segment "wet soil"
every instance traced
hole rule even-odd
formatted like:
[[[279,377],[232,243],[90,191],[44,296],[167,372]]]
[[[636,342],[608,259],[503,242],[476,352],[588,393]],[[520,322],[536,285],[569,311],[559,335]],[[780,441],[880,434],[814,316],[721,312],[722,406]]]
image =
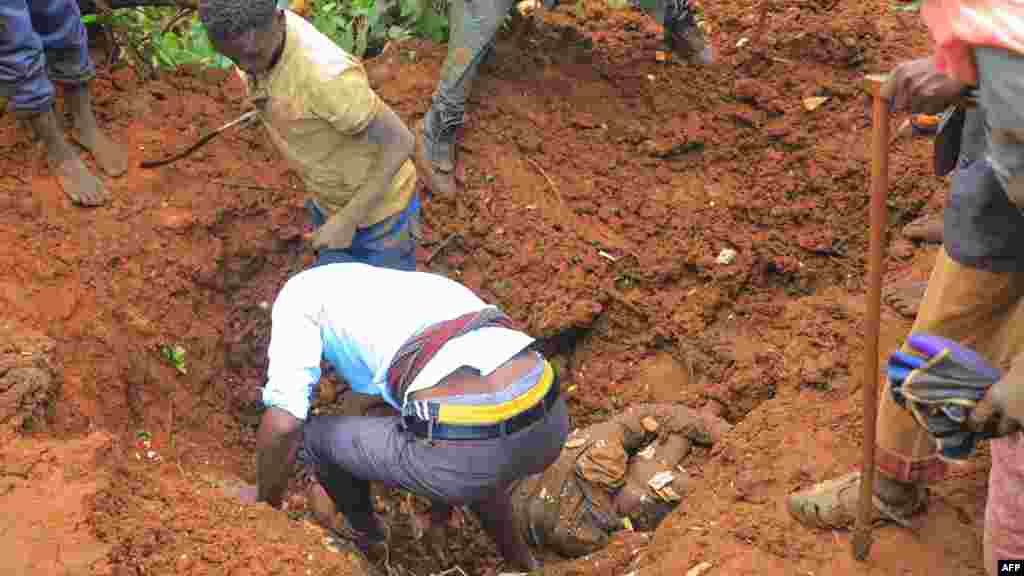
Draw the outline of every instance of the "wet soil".
[[[427,199],[420,266],[459,279],[542,337],[562,368],[575,425],[585,426],[639,400],[675,401],[716,410],[738,426],[719,447],[692,453],[685,464],[695,487],[651,540],[623,532],[609,548],[586,559],[548,563],[545,572],[571,574],[682,574],[706,561],[709,574],[980,574],[980,536],[987,458],[983,455],[936,487],[932,509],[915,534],[892,528],[880,529],[868,564],[850,561],[847,534],[803,529],[785,514],[784,495],[856,467],[860,453],[860,397],[867,232],[869,126],[862,77],[928,51],[927,36],[915,18],[880,11],[875,3],[776,0],[756,5],[730,0],[704,6],[720,63],[705,70],[658,58],[661,30],[646,17],[590,0],[540,16],[517,35],[503,34],[471,100],[460,156],[458,195]],[[94,88],[100,121],[129,150],[133,166],[125,177],[107,181],[115,201],[99,209],[74,208],[47,174],[42,149],[9,113],[0,119],[0,326],[6,353],[42,342],[47,362],[33,365],[51,380],[18,380],[26,408],[3,422],[0,500],[24,521],[3,525],[17,546],[4,556],[15,574],[362,574],[369,569],[348,551],[305,522],[303,498],[292,498],[286,511],[239,506],[222,493],[225,486],[254,479],[253,446],[270,324],[269,305],[286,278],[310,264],[300,184],[257,127],[229,131],[189,158],[157,170],[140,170],[138,162],[167,155],[244,112],[241,88],[229,73],[184,70],[143,84],[130,69],[101,69]],[[887,277],[927,276],[935,248],[911,244],[896,233],[901,225],[938,206],[945,183],[932,175],[929,143],[903,139],[891,148]],[[367,63],[375,88],[411,126],[426,111],[446,49],[426,42],[407,40]],[[378,505],[395,527],[397,569],[423,576],[443,569],[420,541],[403,498],[381,491]],[[449,529],[451,562],[476,576],[501,570],[493,548],[469,515]],[[895,349],[910,323],[886,311],[883,320],[882,354]],[[331,377],[317,409],[337,410],[346,386]],[[186,350],[184,373],[164,359],[162,347],[178,345]],[[828,97],[810,112],[803,100]]]

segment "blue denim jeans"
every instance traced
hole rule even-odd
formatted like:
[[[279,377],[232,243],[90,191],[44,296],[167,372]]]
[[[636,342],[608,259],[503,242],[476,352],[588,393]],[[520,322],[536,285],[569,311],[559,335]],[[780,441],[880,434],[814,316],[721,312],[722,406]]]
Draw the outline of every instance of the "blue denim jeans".
[[[353,238],[351,246],[345,249],[326,249],[318,251],[316,266],[335,263],[359,262],[376,266],[408,271],[416,271],[416,247],[418,243],[421,201],[418,192],[413,195],[408,206],[402,211],[380,222],[365,228],[358,229]],[[327,217],[315,201],[311,199],[306,202],[306,207],[310,214],[314,228],[318,228],[326,222]]]
[[[80,85],[95,76],[95,69],[88,52],[87,37],[76,0],[1,0],[0,5],[0,96],[9,97],[13,110],[32,111],[45,111],[51,107],[54,97],[54,87],[51,81]]]

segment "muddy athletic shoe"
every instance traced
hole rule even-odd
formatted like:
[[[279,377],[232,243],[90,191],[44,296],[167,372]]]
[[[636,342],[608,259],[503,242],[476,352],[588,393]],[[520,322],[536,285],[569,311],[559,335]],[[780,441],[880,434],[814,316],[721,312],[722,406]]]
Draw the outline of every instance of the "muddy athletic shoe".
[[[856,521],[861,472],[854,472],[838,478],[820,483],[804,491],[791,494],[787,500],[787,507],[791,515],[799,522],[808,527],[823,529],[845,529],[851,527]],[[913,496],[905,503],[885,503],[876,495],[873,499],[875,505],[872,523],[893,522],[905,527],[911,527],[910,518],[924,511],[927,506],[928,493],[926,486],[917,486]]]
[[[454,193],[455,189],[454,166],[454,143],[443,143],[429,138],[426,133],[425,122],[421,120],[416,127],[414,157],[414,162],[419,176],[425,185],[431,192],[441,195],[449,195]]]
[[[714,62],[713,50],[706,40],[704,34],[699,25],[694,11],[687,0],[668,0],[665,15],[665,42],[668,48],[682,58],[699,65],[708,65]]]

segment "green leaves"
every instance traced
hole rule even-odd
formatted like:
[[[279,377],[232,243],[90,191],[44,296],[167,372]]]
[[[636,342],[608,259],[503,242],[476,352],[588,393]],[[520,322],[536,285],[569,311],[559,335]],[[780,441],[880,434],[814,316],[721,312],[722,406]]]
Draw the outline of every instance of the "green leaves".
[[[313,3],[311,21],[315,27],[345,50],[360,58],[365,58],[367,54],[379,51],[389,41],[405,39],[414,36],[426,37],[438,42],[447,41],[449,28],[447,17],[430,9],[429,0],[352,0],[348,3],[335,0],[318,0]]]
[[[433,9],[431,0],[313,0],[309,19],[315,27],[349,53],[361,58],[378,51],[388,42],[420,36],[439,42],[446,42],[449,32],[447,16]],[[197,65],[214,68],[228,68],[234,64],[215,50],[196,14],[180,14],[178,9],[170,7],[139,7],[120,9],[102,15],[90,14],[82,17],[83,23],[109,26],[119,44],[128,49],[129,57],[148,68],[173,70],[183,65]]]
[[[179,10],[171,7],[140,7],[129,9],[120,9],[104,15],[90,14],[82,17],[83,23],[105,25],[111,29],[117,42],[131,48],[130,53],[133,58],[145,60],[144,64],[156,69],[175,69],[181,65],[194,64],[215,68],[226,68],[232,65],[231,61],[217,52],[213,47],[196,13],[174,22]]]
[[[914,0],[907,3],[895,3],[892,8],[897,11],[906,12],[919,12],[924,0]]]
[[[160,349],[163,356],[182,374],[187,374],[186,363],[186,352],[183,346],[177,345],[172,346],[162,345]]]

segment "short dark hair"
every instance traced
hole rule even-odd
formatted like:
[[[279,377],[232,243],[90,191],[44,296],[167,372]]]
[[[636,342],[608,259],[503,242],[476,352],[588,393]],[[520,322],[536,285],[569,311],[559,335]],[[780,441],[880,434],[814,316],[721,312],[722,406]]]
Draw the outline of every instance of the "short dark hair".
[[[223,38],[236,36],[252,28],[262,28],[268,25],[277,10],[277,0],[201,0],[199,10],[200,18],[211,37]]]

